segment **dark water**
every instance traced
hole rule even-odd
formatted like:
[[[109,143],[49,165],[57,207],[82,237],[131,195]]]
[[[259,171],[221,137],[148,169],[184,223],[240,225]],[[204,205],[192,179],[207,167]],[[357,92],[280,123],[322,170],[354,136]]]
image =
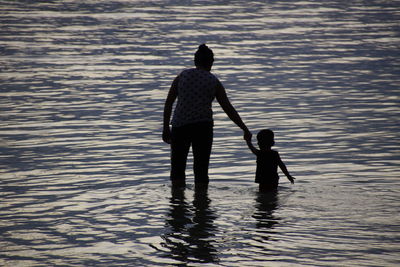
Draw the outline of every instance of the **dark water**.
[[[177,1],[0,1],[0,81],[0,167],[0,266],[108,266],[137,264],[143,266],[177,265],[244,266],[399,266],[400,240],[399,196],[400,186],[400,58],[400,1]],[[184,68],[191,67],[194,50],[204,41],[214,50],[216,60],[213,71],[224,84],[233,104],[254,133],[263,128],[272,128],[276,133],[276,145],[291,172],[297,179],[294,187],[282,177],[278,195],[258,195],[254,182],[255,160],[246,147],[239,130],[215,104],[215,136],[210,173],[211,183],[208,192],[195,192],[189,161],[188,189],[172,193],[169,184],[169,149],[160,138],[163,103],[172,80]]]

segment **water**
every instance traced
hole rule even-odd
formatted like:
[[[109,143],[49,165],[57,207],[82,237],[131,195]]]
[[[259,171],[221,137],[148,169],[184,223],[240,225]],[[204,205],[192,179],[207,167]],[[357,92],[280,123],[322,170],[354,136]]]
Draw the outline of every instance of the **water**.
[[[400,220],[399,216],[400,136],[399,132],[400,40],[400,1],[180,1],[176,0],[162,1],[2,1],[0,2],[1,50],[0,134],[1,138],[0,266],[110,266],[123,265],[158,266],[162,265],[255,266],[399,266]],[[293,186],[282,176],[278,195],[259,195],[254,183],[255,159],[247,149],[239,130],[215,104],[215,135],[210,172],[211,182],[208,192],[194,191],[190,158],[188,168],[188,189],[172,193],[169,183],[169,147],[160,140],[163,103],[172,80],[183,69],[192,66],[193,55],[198,45],[205,42],[214,50],[216,60],[213,70],[226,87],[231,100],[253,133],[267,127],[276,131],[276,148],[297,180]]]

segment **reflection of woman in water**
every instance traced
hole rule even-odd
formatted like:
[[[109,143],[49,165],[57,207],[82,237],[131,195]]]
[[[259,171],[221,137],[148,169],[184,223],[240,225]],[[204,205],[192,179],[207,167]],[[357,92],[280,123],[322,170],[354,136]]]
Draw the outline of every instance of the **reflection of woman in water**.
[[[214,225],[214,221],[217,217],[215,213],[210,207],[211,200],[208,198],[207,189],[201,188],[195,189],[194,199],[192,205],[186,201],[184,191],[179,188],[173,187],[170,202],[170,209],[167,215],[166,224],[167,233],[162,236],[163,241],[162,246],[168,249],[168,256],[175,260],[182,262],[185,264],[190,262],[197,263],[217,263],[218,259],[217,250],[214,245],[213,238],[217,230]]]
[[[194,61],[196,67],[182,71],[174,80],[169,91],[165,104],[164,110],[163,137],[164,142],[171,144],[171,180],[173,186],[185,186],[185,173],[187,157],[190,146],[192,146],[193,156],[195,184],[208,184],[209,180],[208,173],[208,169],[213,137],[212,101],[216,98],[228,117],[242,129],[246,140],[251,139],[251,134],[230,102],[226,94],[225,89],[219,80],[210,71],[212,67],[214,59],[213,52],[205,44],[201,44],[195,55]],[[176,98],[178,98],[172,121],[172,131],[169,127],[173,104]]]

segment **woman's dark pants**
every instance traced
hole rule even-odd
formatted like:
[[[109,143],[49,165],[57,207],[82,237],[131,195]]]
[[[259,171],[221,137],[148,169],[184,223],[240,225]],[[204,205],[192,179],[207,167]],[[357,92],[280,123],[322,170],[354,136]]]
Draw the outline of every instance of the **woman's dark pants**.
[[[191,145],[192,146],[193,160],[193,166],[195,183],[208,184],[209,180],[208,174],[208,170],[213,138],[213,122],[201,122],[199,123],[191,124],[179,127],[172,127],[171,146],[171,180],[173,185],[185,186],[185,172],[188,153]]]

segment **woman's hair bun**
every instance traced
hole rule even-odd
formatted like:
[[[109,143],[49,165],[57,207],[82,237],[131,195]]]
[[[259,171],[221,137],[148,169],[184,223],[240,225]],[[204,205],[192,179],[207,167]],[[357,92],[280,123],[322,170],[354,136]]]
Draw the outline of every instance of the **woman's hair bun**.
[[[197,49],[202,50],[208,50],[209,49],[207,45],[206,44],[202,44],[198,46],[200,47]]]
[[[212,51],[206,44],[203,44],[199,45],[198,49],[195,54],[195,65],[198,66],[206,66],[204,67],[212,66],[212,64],[214,60],[214,56]]]

